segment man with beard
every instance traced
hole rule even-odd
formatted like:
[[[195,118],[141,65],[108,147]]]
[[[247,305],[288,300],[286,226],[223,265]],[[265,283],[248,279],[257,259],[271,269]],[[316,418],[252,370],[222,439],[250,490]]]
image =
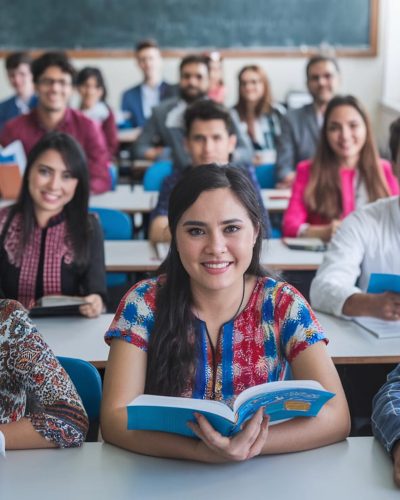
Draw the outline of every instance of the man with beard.
[[[167,156],[166,148],[170,148],[174,169],[184,169],[190,162],[190,158],[184,146],[184,131],[183,116],[187,106],[197,100],[206,98],[209,87],[209,75],[208,58],[200,55],[188,55],[181,61],[180,68],[179,96],[168,99],[153,109],[152,115],[145,125],[141,134],[134,145],[134,157],[154,161]],[[247,148],[237,125],[234,124],[235,130],[238,140],[238,145],[233,155],[233,160],[237,162],[251,162],[251,151]]]
[[[299,162],[313,157],[318,143],[326,106],[336,93],[339,83],[339,69],[337,61],[333,58],[322,55],[316,55],[309,60],[306,67],[307,87],[313,99],[312,103],[297,109],[292,109],[288,111],[282,122],[282,132],[277,145],[277,177],[279,181],[278,187],[287,188],[292,186],[295,176],[296,166]]]

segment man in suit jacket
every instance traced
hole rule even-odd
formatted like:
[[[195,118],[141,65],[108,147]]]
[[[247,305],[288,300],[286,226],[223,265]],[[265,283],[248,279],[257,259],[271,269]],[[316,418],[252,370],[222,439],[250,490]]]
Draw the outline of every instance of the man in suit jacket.
[[[185,136],[183,118],[187,106],[196,101],[206,98],[209,87],[209,59],[205,56],[195,54],[186,56],[181,62],[180,67],[179,96],[168,99],[153,109],[152,115],[145,125],[141,134],[134,145],[134,157],[153,161],[166,156],[166,148],[170,148],[174,167],[178,170],[183,169],[191,163],[188,153],[184,145]],[[236,162],[251,162],[252,152],[245,142],[238,123],[234,121],[235,134],[237,138],[237,145],[232,159]]]
[[[339,84],[339,68],[336,60],[328,56],[316,55],[309,60],[306,68],[307,82],[308,89],[313,99],[313,103],[304,106],[298,109],[289,110],[283,120],[282,127],[282,132],[277,144],[277,175],[279,182],[278,187],[291,187],[295,176],[296,163],[313,157],[317,146],[326,106],[336,92]]]
[[[161,80],[161,69],[162,61],[160,51],[157,43],[153,40],[144,40],[139,42],[136,48],[136,58],[138,66],[142,70],[144,78],[142,83],[124,92],[122,98],[121,108],[123,112],[128,114],[128,120],[133,128],[142,127],[151,114],[152,108],[156,106],[163,100],[176,94],[176,86],[167,83]]]
[[[5,64],[8,78],[11,85],[14,89],[16,94],[0,103],[0,131],[7,121],[20,115],[28,113],[32,108],[36,106],[37,100],[34,94],[34,88],[31,69],[32,58],[27,52],[18,52],[10,54],[6,59]]]

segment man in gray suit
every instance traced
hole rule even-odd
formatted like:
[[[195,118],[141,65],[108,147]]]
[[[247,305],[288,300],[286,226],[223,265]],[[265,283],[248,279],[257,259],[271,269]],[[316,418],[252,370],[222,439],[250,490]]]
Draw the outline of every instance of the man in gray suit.
[[[184,168],[191,164],[191,160],[185,147],[185,138],[183,116],[188,105],[200,99],[205,99],[209,88],[209,59],[203,55],[187,55],[181,62],[180,67],[179,96],[167,99],[153,109],[152,115],[145,125],[134,146],[134,157],[147,159],[153,161],[167,157],[166,148],[170,148],[174,169],[179,170]],[[237,146],[233,155],[234,162],[250,162],[252,154],[245,142],[237,124],[235,123],[235,133],[238,139]]]
[[[277,187],[288,188],[294,182],[296,163],[314,156],[327,104],[336,93],[340,81],[338,63],[334,58],[321,55],[316,55],[309,60],[306,69],[307,85],[314,102],[297,109],[288,110],[282,124],[282,132],[277,145],[277,177],[279,181]]]

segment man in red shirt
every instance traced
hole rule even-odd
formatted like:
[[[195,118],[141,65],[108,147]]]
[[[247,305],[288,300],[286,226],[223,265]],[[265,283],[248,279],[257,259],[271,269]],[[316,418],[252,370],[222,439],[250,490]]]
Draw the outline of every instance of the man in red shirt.
[[[65,54],[61,52],[55,53],[45,53],[34,61],[32,67],[33,78],[38,99],[37,108],[27,114],[8,121],[0,136],[0,144],[5,146],[14,141],[20,139],[27,155],[41,137],[47,132],[57,130],[70,134],[79,142],[85,152],[88,162],[91,193],[103,193],[111,188],[111,180],[108,168],[108,154],[104,139],[97,124],[79,112],[68,107],[69,101],[72,94],[76,72]]]

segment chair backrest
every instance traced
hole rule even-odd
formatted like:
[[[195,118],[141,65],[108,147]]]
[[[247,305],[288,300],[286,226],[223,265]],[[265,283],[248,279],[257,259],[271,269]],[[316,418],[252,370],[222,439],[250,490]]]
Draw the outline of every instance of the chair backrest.
[[[271,189],[275,187],[276,181],[276,168],[275,164],[267,164],[265,165],[260,165],[256,167],[256,175],[261,188],[264,189]]]
[[[164,178],[172,173],[172,162],[168,161],[159,161],[150,166],[146,171],[143,178],[143,189],[146,191],[160,191]]]
[[[98,215],[104,234],[105,240],[128,240],[133,238],[133,227],[132,220],[129,215],[121,211],[105,208],[90,208],[90,212],[95,213]]]
[[[90,363],[81,359],[66,357],[57,357],[60,363],[69,375],[77,390],[81,398],[90,422],[99,421],[101,399],[102,397],[102,384],[100,375],[96,368]]]

